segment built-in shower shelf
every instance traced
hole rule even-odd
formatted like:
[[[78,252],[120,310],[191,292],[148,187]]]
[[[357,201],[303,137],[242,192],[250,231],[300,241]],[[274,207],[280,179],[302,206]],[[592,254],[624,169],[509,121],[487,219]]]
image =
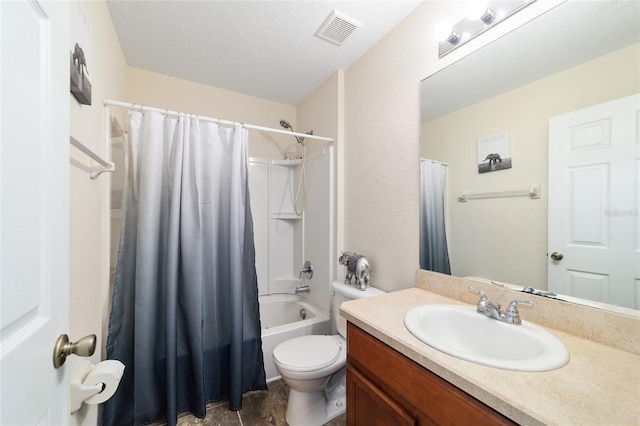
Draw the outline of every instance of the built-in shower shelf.
[[[276,213],[271,213],[271,218],[273,219],[286,220],[298,220],[302,218],[302,216],[299,216],[297,213],[293,212],[274,212]]]
[[[274,165],[292,166],[296,166],[297,165],[302,164],[302,159],[295,159],[293,160],[271,160],[271,164]]]

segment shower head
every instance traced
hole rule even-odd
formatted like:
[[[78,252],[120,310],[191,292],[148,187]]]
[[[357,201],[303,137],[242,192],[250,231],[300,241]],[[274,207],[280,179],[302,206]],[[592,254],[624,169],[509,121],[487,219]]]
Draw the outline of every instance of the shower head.
[[[295,133],[296,132],[295,130],[287,120],[281,119],[280,122],[280,124],[283,128],[288,129]],[[298,143],[304,146],[304,138],[294,135]]]
[[[280,120],[280,124],[283,128],[288,129],[292,128],[291,127],[290,123],[287,121],[283,119]]]

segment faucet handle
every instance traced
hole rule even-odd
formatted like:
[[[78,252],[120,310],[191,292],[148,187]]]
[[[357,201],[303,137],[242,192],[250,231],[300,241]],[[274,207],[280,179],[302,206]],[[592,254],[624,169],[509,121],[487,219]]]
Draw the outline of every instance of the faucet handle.
[[[517,305],[533,306],[535,302],[529,301],[512,300],[508,306],[506,310],[507,313],[512,312],[518,313]]]
[[[474,287],[469,286],[468,289],[473,292],[479,294],[480,294],[480,298],[477,303],[478,310],[479,309],[484,309],[490,306],[495,308],[499,310],[501,306],[500,304],[496,305],[495,305],[490,301],[485,292]]]
[[[486,293],[474,287],[470,286],[468,288],[469,291],[476,293],[480,295],[481,299],[488,299]]]
[[[305,275],[306,279],[311,279],[313,276],[313,267],[310,261],[308,260],[304,263],[302,271],[300,269],[299,275],[299,279],[302,279],[303,274]]]
[[[500,310],[501,306],[501,304],[495,304],[490,300],[489,299],[485,292],[474,287],[469,286],[468,289],[473,292],[479,294],[480,294],[480,298],[477,303],[478,308],[481,309],[487,307],[496,308],[494,309]]]
[[[505,311],[506,316],[511,318],[508,322],[515,324],[520,324],[522,323],[517,306],[518,305],[533,306],[534,304],[533,302],[529,301],[512,300]]]

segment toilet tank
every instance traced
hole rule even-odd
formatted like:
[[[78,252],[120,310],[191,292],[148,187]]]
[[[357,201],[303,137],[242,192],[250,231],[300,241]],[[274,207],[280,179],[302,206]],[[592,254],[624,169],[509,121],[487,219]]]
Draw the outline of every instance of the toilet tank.
[[[346,320],[340,315],[339,310],[342,303],[347,301],[371,297],[387,293],[374,287],[367,287],[366,290],[362,291],[356,288],[355,285],[349,285],[339,282],[332,282],[333,298],[332,310],[338,334],[346,338]]]

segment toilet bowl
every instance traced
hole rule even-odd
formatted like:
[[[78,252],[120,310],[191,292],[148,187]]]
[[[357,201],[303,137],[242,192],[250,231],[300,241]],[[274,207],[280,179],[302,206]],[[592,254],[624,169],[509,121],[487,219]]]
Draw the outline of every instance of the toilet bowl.
[[[325,395],[326,385],[334,374],[346,366],[346,341],[340,335],[332,336],[309,335],[294,338],[286,341],[276,347],[273,353],[274,361],[284,380],[290,387],[286,416],[286,420],[291,426],[304,425],[320,425],[341,414],[344,410],[345,387],[335,386],[330,390],[330,394]],[[327,400],[334,401],[332,405],[328,406]]]
[[[384,293],[383,291],[370,287],[363,291],[342,283],[335,283],[331,286],[334,291],[333,300],[333,314],[339,335],[309,335],[292,338],[278,345],[273,352],[273,360],[283,379],[290,387],[288,403],[285,417],[289,426],[310,426],[321,425],[344,413],[346,408],[346,339],[346,321],[339,314],[339,306],[345,301],[369,297]]]

